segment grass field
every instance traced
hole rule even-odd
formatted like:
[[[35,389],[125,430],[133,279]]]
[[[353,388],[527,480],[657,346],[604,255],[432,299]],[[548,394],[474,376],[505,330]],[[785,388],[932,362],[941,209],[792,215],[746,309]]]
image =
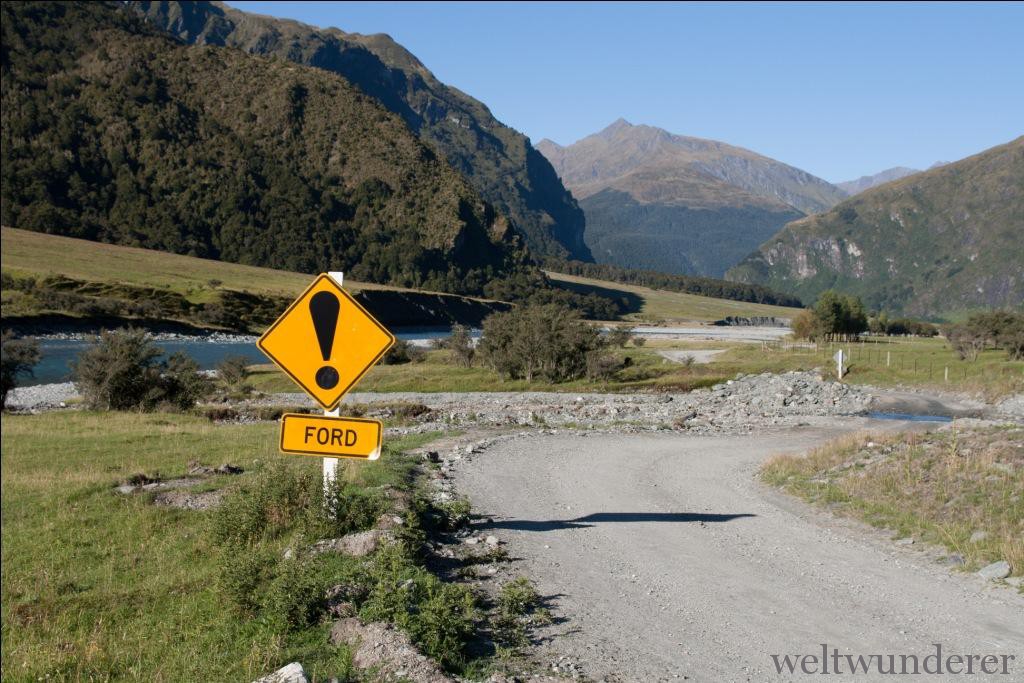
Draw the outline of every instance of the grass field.
[[[616,352],[620,357],[630,356],[633,365],[618,372],[614,378],[608,381],[584,379],[554,384],[544,381],[504,380],[496,373],[478,363],[468,368],[456,365],[451,359],[449,352],[441,350],[427,351],[424,361],[395,365],[376,365],[361,381],[354,391],[380,392],[558,391],[573,392],[610,392],[636,390],[673,390],[684,391],[716,383],[724,377],[718,371],[699,366],[688,368],[659,356],[654,349],[630,347]],[[299,392],[293,382],[272,365],[255,366],[250,383],[257,389],[264,392]]]
[[[992,562],[1007,560],[1014,576],[1024,574],[1024,473],[1024,430],[1018,427],[977,430],[881,435],[858,435],[844,438],[804,455],[779,456],[765,465],[762,478],[809,501],[825,505],[837,513],[852,515],[878,527],[892,529],[896,538],[912,538],[944,546],[964,559],[964,567],[972,571]],[[983,532],[984,537],[971,541],[974,532]]]
[[[691,342],[656,339],[639,348],[631,346],[615,352],[621,357],[629,356],[632,364],[607,381],[580,380],[558,384],[540,381],[502,380],[497,374],[478,363],[470,368],[456,366],[447,351],[428,351],[423,362],[374,366],[358,386],[357,391],[394,392],[511,391],[619,392],[624,391],[687,391],[745,374],[821,369],[834,376],[834,348],[825,343],[817,348],[788,344],[749,344],[714,341]],[[975,362],[960,361],[942,339],[900,339],[842,346],[852,353],[845,382],[892,388],[903,387],[970,392],[991,400],[1024,390],[1024,361],[1007,361],[1005,351],[984,351]],[[294,384],[271,364],[254,367],[253,385],[263,392],[294,392]],[[686,366],[659,356],[659,349],[725,349],[711,364]],[[949,382],[945,381],[945,369],[949,366]]]
[[[557,283],[562,283],[580,292],[601,291],[631,298],[638,301],[639,309],[624,316],[625,319],[637,322],[652,322],[712,321],[731,316],[768,316],[791,318],[799,309],[713,298],[591,279],[552,272],[547,272],[548,276]]]
[[[164,288],[180,293],[197,303],[210,289],[210,280],[218,280],[224,288],[264,294],[295,296],[310,283],[311,277],[305,274],[223,262],[139,248],[126,247],[3,227],[0,231],[2,246],[0,264],[4,270],[19,276],[42,276],[56,274],[79,280],[102,282],[110,281]],[[399,289],[380,285],[345,280],[345,286],[355,291],[366,289]]]
[[[2,242],[0,260],[3,270],[19,277],[57,275],[89,282],[113,282],[161,288],[181,294],[194,303],[205,303],[213,298],[217,288],[279,296],[295,296],[309,284],[311,276],[304,274],[179,255],[145,249],[119,246],[4,227],[0,231]],[[639,310],[626,316],[629,320],[649,322],[688,321],[710,321],[730,315],[748,316],[757,315],[791,317],[794,309],[732,301],[664,291],[550,273],[555,283],[567,283],[582,291],[603,290],[615,296],[626,296],[637,303]],[[389,286],[346,280],[346,288],[355,291],[371,289],[411,291]],[[211,281],[220,281],[216,288],[211,285]]]
[[[216,425],[201,417],[167,414],[62,412],[35,416],[4,415],[2,433],[2,677],[4,681],[137,679],[153,681],[250,680],[297,659],[319,680],[348,670],[348,651],[327,645],[328,623],[284,632],[263,620],[240,617],[216,588],[220,580],[209,512],[154,507],[144,495],[120,496],[111,487],[136,473],[167,476],[183,475],[190,460],[212,465],[231,462],[249,471],[236,477],[222,476],[205,488],[233,485],[272,461],[284,461],[287,468],[315,473],[320,469],[320,458],[282,457],[277,451],[277,424]],[[378,463],[350,463],[348,479],[369,484],[399,483],[407,476],[411,459],[397,452],[416,441],[391,442]],[[269,540],[268,551],[279,556],[287,539]]]
[[[815,348],[787,344],[751,345],[737,345],[721,356],[719,366],[746,372],[761,368],[766,370],[820,367],[835,375],[834,353],[841,347],[848,357],[848,373],[843,377],[844,382],[894,388],[903,387],[968,392],[991,400],[1010,394],[1024,391],[1024,361],[1009,361],[1004,350],[988,350],[981,353],[976,361],[960,361],[943,338],[924,339],[912,338],[871,338],[862,343],[822,344]]]

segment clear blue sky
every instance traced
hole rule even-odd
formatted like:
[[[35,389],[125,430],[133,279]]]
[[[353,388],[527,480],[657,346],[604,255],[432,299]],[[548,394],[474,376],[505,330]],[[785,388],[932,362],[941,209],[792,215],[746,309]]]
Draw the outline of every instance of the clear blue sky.
[[[501,121],[529,135],[534,142],[546,137],[565,145],[602,128],[618,118],[746,147],[837,182],[898,165],[925,168],[938,160],[953,161],[1024,134],[1024,3],[982,4],[908,3],[853,4],[431,3],[230,2],[237,8],[360,33],[387,33],[415,54],[437,77],[484,102]]]

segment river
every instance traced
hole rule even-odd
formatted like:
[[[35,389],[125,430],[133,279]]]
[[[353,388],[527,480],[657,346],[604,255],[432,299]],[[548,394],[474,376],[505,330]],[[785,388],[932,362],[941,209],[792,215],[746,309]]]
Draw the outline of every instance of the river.
[[[188,338],[158,339],[153,343],[168,355],[179,351],[191,356],[203,370],[212,369],[225,358],[232,356],[242,356],[256,364],[270,362],[255,345],[255,337],[248,339],[229,338],[224,339]],[[44,338],[39,340],[41,359],[34,369],[34,377],[24,377],[18,384],[24,386],[55,383],[69,381],[71,374],[71,365],[81,352],[92,345],[92,341],[85,339],[64,339]],[[409,328],[394,331],[397,338],[425,345],[430,339],[445,338],[451,334],[448,328]],[[474,330],[474,335],[478,335],[479,331]]]

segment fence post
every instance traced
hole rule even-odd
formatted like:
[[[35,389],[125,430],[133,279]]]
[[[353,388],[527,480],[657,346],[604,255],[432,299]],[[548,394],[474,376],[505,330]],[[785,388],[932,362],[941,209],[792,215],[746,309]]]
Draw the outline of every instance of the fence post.
[[[944,381],[948,383],[949,379],[949,367],[945,365],[944,377]]]
[[[891,351],[887,350],[886,355],[886,368],[890,367],[891,363]]]

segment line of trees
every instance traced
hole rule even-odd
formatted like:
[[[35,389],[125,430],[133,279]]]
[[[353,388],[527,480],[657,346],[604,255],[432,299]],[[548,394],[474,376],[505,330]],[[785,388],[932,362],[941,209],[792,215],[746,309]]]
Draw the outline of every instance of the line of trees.
[[[980,352],[986,349],[1004,349],[1011,360],[1024,360],[1024,313],[1005,310],[974,314],[962,323],[948,325],[944,328],[943,333],[960,359],[973,361],[977,359]]]
[[[544,266],[560,273],[658,289],[673,291],[746,302],[783,306],[800,307],[804,305],[799,298],[758,285],[747,284],[707,277],[670,274],[656,271],[631,269],[609,264],[586,263],[579,261],[568,261],[548,260]]]
[[[868,329],[868,317],[862,302],[859,297],[841,294],[832,290],[827,290],[821,294],[813,307],[802,311],[793,318],[791,325],[794,336],[801,339],[832,341],[847,341],[855,338]]]

